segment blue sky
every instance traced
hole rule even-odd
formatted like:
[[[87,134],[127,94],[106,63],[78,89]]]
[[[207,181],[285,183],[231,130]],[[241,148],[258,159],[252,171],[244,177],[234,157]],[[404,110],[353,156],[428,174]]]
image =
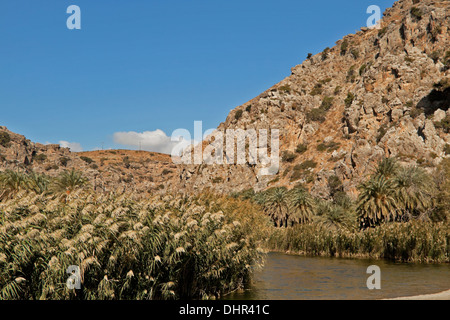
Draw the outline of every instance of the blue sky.
[[[291,67],[301,63],[309,52],[314,54],[334,45],[337,40],[365,25],[368,17],[366,10],[369,5],[378,5],[383,10],[393,4],[393,0],[302,1],[298,0],[113,0],[1,0],[0,6],[0,124],[34,141],[43,143],[64,141],[80,144],[85,151],[100,148],[136,148],[131,145],[122,145],[114,142],[114,134],[118,132],[142,132],[160,130],[153,134],[158,136],[170,135],[177,127],[193,131],[194,120],[202,120],[204,129],[217,127],[226,117],[230,110],[246,102],[289,75]],[[81,9],[81,30],[69,30],[66,26],[68,5],[78,5]]]

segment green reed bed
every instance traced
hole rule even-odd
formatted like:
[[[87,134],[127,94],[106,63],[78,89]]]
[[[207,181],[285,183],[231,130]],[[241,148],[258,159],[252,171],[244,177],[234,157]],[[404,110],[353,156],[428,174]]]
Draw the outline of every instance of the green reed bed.
[[[450,262],[450,228],[448,223],[428,223],[416,221],[404,223],[387,223],[374,228],[358,231],[351,231],[344,229],[331,230],[317,224],[298,225],[290,228],[276,230],[268,240],[267,245],[268,250],[282,251],[317,256],[380,258],[405,262]]]

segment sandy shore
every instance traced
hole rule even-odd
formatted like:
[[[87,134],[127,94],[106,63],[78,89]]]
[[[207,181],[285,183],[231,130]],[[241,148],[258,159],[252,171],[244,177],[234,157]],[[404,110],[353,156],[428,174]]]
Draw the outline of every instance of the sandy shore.
[[[446,291],[434,294],[422,295],[413,296],[409,297],[402,297],[390,299],[385,299],[388,300],[450,300],[450,290],[448,290]]]

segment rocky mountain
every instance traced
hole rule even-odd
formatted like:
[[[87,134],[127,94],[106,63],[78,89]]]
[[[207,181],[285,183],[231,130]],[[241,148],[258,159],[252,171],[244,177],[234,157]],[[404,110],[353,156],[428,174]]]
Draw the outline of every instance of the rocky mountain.
[[[362,28],[355,34],[351,34],[336,42],[335,46],[315,55],[311,55],[300,65],[293,67],[290,76],[250,101],[232,111],[217,130],[238,129],[279,129],[282,160],[279,173],[275,176],[258,177],[258,165],[185,165],[180,168],[180,178],[176,185],[178,190],[194,191],[209,188],[221,192],[237,191],[252,188],[258,190],[275,186],[291,187],[300,183],[308,187],[313,194],[327,198],[329,192],[327,184],[329,178],[334,175],[342,181],[347,193],[357,195],[356,185],[372,171],[374,164],[384,157],[396,156],[403,163],[423,166],[431,170],[445,157],[449,157],[450,149],[449,123],[450,119],[450,47],[449,38],[450,0],[400,0],[385,12],[379,29]],[[215,141],[211,138],[204,143],[203,148]]]
[[[56,175],[63,170],[74,168],[83,171],[97,190],[131,189],[137,192],[196,192],[208,188],[218,192],[233,192],[248,189],[262,190],[269,187],[304,185],[316,196],[329,197],[328,181],[332,177],[341,181],[346,192],[354,197],[357,193],[357,185],[371,173],[375,164],[384,157],[396,156],[403,164],[419,165],[431,170],[450,154],[450,43],[449,38],[450,0],[400,0],[385,12],[379,29],[362,28],[357,33],[348,35],[336,42],[335,46],[315,55],[310,54],[303,63],[291,69],[291,75],[248,102],[234,109],[217,129],[221,131],[232,129],[278,129],[280,133],[280,167],[277,175],[267,176],[257,175],[261,165],[246,164],[242,165],[228,164],[216,165],[174,164],[168,155],[137,151],[113,150],[74,153],[57,145],[44,145],[35,143],[0,126],[0,170],[21,168]],[[199,148],[205,149],[215,141],[211,135]]]
[[[45,145],[32,142],[21,135],[12,132],[3,126],[0,130],[0,172],[7,169],[28,172],[33,171],[51,176],[56,176],[64,170],[80,170],[90,181],[94,189],[100,191],[110,191],[115,190],[120,192],[132,190],[141,193],[164,192],[170,185],[170,181],[173,180],[178,168],[173,164],[169,155],[143,151],[121,150],[105,150],[75,153],[67,148],[63,148],[56,144]]]

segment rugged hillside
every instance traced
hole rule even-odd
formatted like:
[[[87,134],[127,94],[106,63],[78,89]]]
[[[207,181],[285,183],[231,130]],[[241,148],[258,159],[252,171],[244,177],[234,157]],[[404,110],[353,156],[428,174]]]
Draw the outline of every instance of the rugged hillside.
[[[449,35],[450,1],[401,0],[385,11],[380,30],[363,28],[355,34],[351,34],[336,42],[335,46],[308,58],[300,65],[293,68],[290,76],[250,101],[232,111],[218,129],[222,130],[231,128],[254,129],[268,128],[280,130],[280,147],[283,157],[279,174],[275,176],[257,177],[258,166],[226,165],[192,165],[180,167],[180,179],[176,184],[178,190],[196,191],[208,187],[221,192],[237,191],[248,188],[263,189],[269,186],[293,186],[299,183],[307,185],[313,193],[324,197],[328,196],[327,180],[331,176],[337,176],[343,183],[347,192],[356,194],[356,186],[372,169],[374,164],[383,157],[396,156],[404,163],[424,166],[432,170],[450,151],[449,121],[450,115],[450,50]]]
[[[414,0],[400,0],[385,12],[380,29],[363,29],[338,41],[335,46],[308,58],[302,64],[292,68],[290,76],[250,101],[232,111],[218,129],[276,129],[280,130],[281,168],[276,176],[257,176],[260,165],[175,165],[168,155],[136,151],[114,150],[74,153],[57,145],[42,145],[31,141],[0,126],[0,134],[8,133],[10,142],[0,137],[0,170],[21,168],[56,175],[63,170],[74,168],[82,170],[91,181],[96,190],[129,189],[139,192],[193,192],[210,188],[219,192],[239,191],[250,188],[260,190],[275,186],[293,186],[300,183],[308,187],[315,196],[329,197],[327,184],[330,177],[339,178],[350,195],[357,195],[356,187],[371,171],[375,163],[383,157],[395,156],[405,164],[415,164],[431,170],[450,153],[450,46],[449,35],[450,1]],[[203,144],[204,149],[213,139],[208,139]]]
[[[11,132],[5,127],[0,127],[0,171],[7,169],[44,173],[54,177],[64,170],[78,169],[90,180],[95,190],[102,191],[118,190],[123,191],[132,190],[138,192],[163,192],[170,184],[169,180],[174,179],[176,168],[169,155],[142,151],[120,150],[108,150],[74,153],[67,148],[63,148],[58,145],[45,145],[32,142],[21,135]]]

